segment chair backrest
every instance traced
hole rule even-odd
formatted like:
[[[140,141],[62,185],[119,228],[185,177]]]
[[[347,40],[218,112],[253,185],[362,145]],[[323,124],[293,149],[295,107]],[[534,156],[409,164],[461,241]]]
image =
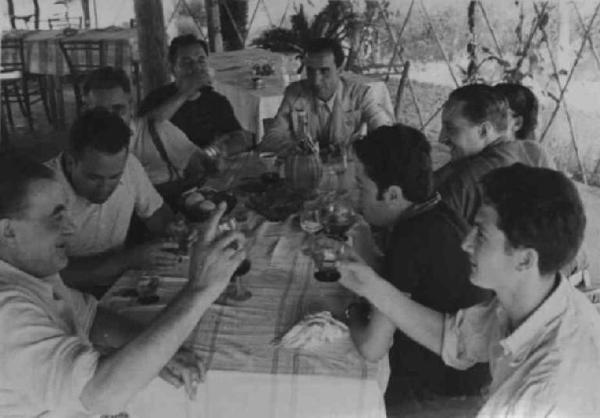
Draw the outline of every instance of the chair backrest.
[[[10,38],[8,37],[1,40],[2,57],[1,64],[1,68],[2,72],[9,72],[16,71],[25,72],[25,61],[24,54],[23,39],[19,38]]]
[[[58,29],[71,28],[82,29],[82,17],[70,17],[68,18],[62,17],[58,18],[48,18],[48,25],[49,29]]]
[[[106,50],[104,41],[77,41],[63,40],[59,42],[61,50],[69,68],[70,74],[75,75],[84,74],[107,65],[106,60]]]

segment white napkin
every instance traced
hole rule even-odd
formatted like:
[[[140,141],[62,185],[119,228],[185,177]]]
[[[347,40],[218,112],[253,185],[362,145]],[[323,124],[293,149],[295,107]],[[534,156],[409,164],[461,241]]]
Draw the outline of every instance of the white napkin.
[[[309,314],[284,335],[279,343],[282,346],[289,349],[303,349],[310,350],[342,338],[349,336],[349,331],[346,325],[332,317],[331,313],[327,311],[323,311],[315,314]]]

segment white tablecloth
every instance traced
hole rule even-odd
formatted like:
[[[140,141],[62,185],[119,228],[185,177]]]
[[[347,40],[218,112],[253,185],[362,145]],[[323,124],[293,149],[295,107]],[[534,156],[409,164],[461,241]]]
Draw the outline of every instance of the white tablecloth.
[[[386,417],[383,396],[389,373],[387,358],[379,363],[368,362],[361,357],[348,337],[323,346],[315,351],[289,350],[273,344],[306,314],[326,310],[341,318],[345,308],[354,296],[339,284],[318,282],[313,278],[314,268],[312,260],[301,251],[307,237],[292,218],[283,223],[260,221],[255,244],[249,254],[253,269],[244,277],[243,283],[252,293],[252,298],[233,306],[214,305],[207,311],[188,340],[188,344],[204,357],[208,368],[207,381],[200,387],[198,399],[194,402],[187,401],[183,391],[163,387],[162,382],[155,381],[129,405],[130,416],[143,417],[307,417]],[[159,291],[160,301],[157,305],[139,306],[134,301],[114,296],[120,289],[134,287],[142,272],[131,271],[124,275],[102,300],[102,304],[127,316],[145,322],[150,321],[184,284],[186,267],[183,263],[170,271],[152,272],[161,276]],[[235,167],[230,171],[244,177],[248,172]],[[225,172],[226,183],[231,184],[230,176]],[[241,159],[246,166],[251,165],[249,160]]]
[[[216,90],[227,97],[232,105],[236,116],[241,124],[245,129],[257,134],[257,140],[261,140],[264,134],[263,119],[268,118],[273,118],[276,114],[283,97],[285,86],[277,67],[281,61],[283,55],[260,49],[247,49],[245,50],[210,55],[210,64],[215,70],[215,79],[213,84]],[[387,109],[393,109],[388,88],[383,81],[350,73],[346,73],[347,77],[359,80],[370,86]],[[258,63],[264,61],[271,62],[277,74],[264,77],[265,86],[258,89],[252,87],[251,63]]]

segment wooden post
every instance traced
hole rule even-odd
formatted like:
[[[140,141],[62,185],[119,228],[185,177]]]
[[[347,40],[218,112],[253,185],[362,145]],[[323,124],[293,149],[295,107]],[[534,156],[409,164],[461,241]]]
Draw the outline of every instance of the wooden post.
[[[39,0],[33,0],[34,10],[34,29],[38,30],[39,28],[39,19],[40,15]]]
[[[205,0],[205,7],[207,15],[208,36],[210,48],[212,52],[223,52],[223,42],[220,25],[219,0]]]
[[[138,43],[142,77],[142,84],[144,92],[147,93],[165,84],[169,81],[169,76],[167,64],[167,45],[162,4],[162,0],[134,0],[135,14],[137,22]]]
[[[558,0],[557,5],[559,17],[559,35],[556,54],[557,60],[558,70],[565,70],[569,68],[570,38],[570,13],[571,9],[569,4],[566,1]]]
[[[12,29],[16,29],[15,23],[14,6],[13,0],[7,0],[8,7],[8,11],[11,27]]]

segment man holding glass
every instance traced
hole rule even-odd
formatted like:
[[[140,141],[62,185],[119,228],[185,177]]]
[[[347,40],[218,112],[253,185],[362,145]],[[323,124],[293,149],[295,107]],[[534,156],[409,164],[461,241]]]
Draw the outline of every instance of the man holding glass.
[[[369,267],[357,262],[342,263],[341,284],[368,299],[389,323],[454,368],[463,369],[479,362],[489,362],[492,379],[488,398],[479,413],[479,417],[569,417],[598,416],[600,412],[600,392],[596,386],[600,368],[600,316],[588,299],[559,274],[561,267],[574,257],[582,243],[586,221],[583,205],[575,186],[564,174],[550,169],[529,167],[518,163],[491,171],[482,178],[483,202],[477,213],[473,227],[461,245],[469,259],[471,282],[479,287],[494,291],[495,297],[489,301],[452,313],[444,313],[412,300],[389,284]]]
[[[358,209],[370,225],[383,231],[384,238],[382,275],[392,287],[408,295],[415,301],[441,312],[452,312],[481,302],[488,294],[468,282],[469,265],[467,256],[461,251],[460,244],[467,232],[467,224],[443,202],[433,188],[430,146],[424,135],[413,128],[399,124],[391,127],[381,127],[369,134],[364,140],[355,142],[354,147],[357,158]],[[367,307],[357,303],[348,310],[352,338],[361,354],[369,360],[378,360],[389,352],[391,374],[385,401],[388,406],[404,401],[403,394],[414,393],[419,399],[430,393],[455,394],[475,393],[490,377],[484,364],[460,373],[445,365],[430,352],[406,337],[376,304],[368,318],[359,313]],[[373,250],[356,248],[359,253],[367,255]]]
[[[245,257],[243,234],[232,233],[216,238],[217,223],[227,207],[223,203],[211,219],[205,235],[194,244],[190,265],[189,280],[168,306],[147,327],[142,328],[119,316],[98,306],[95,298],[66,287],[58,273],[67,265],[66,244],[75,229],[68,207],[67,194],[48,167],[27,159],[4,155],[0,160],[0,230],[0,359],[0,416],[45,416],[76,417],[119,413],[133,397],[158,375],[176,386],[185,386],[192,397],[204,373],[200,359],[191,351],[180,348],[209,306],[223,291],[235,269]]]

